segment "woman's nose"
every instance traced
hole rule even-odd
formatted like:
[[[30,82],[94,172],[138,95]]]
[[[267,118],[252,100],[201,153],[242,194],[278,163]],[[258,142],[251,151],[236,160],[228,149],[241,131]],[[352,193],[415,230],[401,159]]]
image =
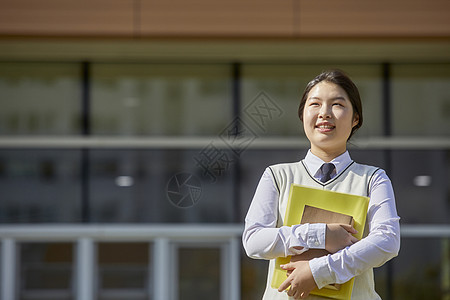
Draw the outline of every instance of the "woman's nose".
[[[330,118],[331,116],[331,106],[326,105],[322,105],[322,106],[319,112],[319,117],[322,118]]]

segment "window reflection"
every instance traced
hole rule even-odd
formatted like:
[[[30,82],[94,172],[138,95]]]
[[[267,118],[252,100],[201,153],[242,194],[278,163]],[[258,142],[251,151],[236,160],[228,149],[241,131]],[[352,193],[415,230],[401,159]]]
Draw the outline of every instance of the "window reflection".
[[[98,243],[98,277],[99,299],[103,300],[116,299],[126,299],[133,300],[148,299],[151,292],[150,284],[152,271],[149,267],[149,258],[151,254],[148,243]]]
[[[92,69],[92,134],[125,135],[215,135],[223,129],[232,119],[231,113],[233,105],[231,94],[231,68],[226,65],[199,65],[183,64],[173,65],[151,64],[93,64]]]
[[[182,300],[199,299],[206,297],[212,299],[221,299],[221,278],[221,262],[220,249],[216,248],[180,248],[178,252],[178,260],[179,282],[178,299]]]
[[[152,222],[186,222],[227,223],[236,220],[233,198],[234,192],[233,187],[234,165],[230,164],[228,170],[223,170],[223,173],[214,180],[204,174],[203,170],[197,166],[194,159],[200,150],[91,150],[90,155],[91,168],[90,183],[91,214],[93,222]],[[177,205],[178,201],[174,201],[168,193],[171,189],[169,182],[181,172],[192,175],[197,181],[201,196],[193,206]],[[185,190],[180,181],[180,194],[187,195],[194,190]]]
[[[392,152],[392,174],[390,175],[396,196],[397,209],[403,223],[409,224],[420,223],[418,224],[431,223],[447,223],[450,218],[450,208],[448,205],[448,177],[448,172],[449,160],[448,151],[432,150],[429,151],[400,150]],[[424,185],[417,185],[417,176],[425,176],[425,178],[430,178],[428,184]]]
[[[399,255],[393,262],[393,299],[441,299],[447,292],[448,284],[444,279],[448,274],[448,260],[441,260],[442,257],[448,256],[448,242],[443,239],[421,238],[408,239],[404,237],[401,242],[402,246]],[[447,243],[446,247],[444,243]]]
[[[264,292],[267,278],[267,272],[269,265],[267,260],[257,260],[249,258],[246,254],[242,248],[241,257],[241,299],[250,300],[261,300]]]
[[[43,300],[58,300],[73,299],[72,290],[71,290],[73,271],[73,245],[70,243],[22,243],[20,246],[20,280],[21,284],[20,299],[26,300],[30,299]]]
[[[399,64],[392,65],[392,84],[393,116],[392,121],[394,134],[402,136],[440,136],[448,138],[450,135],[450,92],[449,88],[450,84],[450,64],[417,64],[413,65]]]
[[[31,149],[21,150],[0,150],[0,187],[1,191],[0,202],[0,223],[31,223],[76,222],[80,222],[81,189],[80,176],[80,151],[74,150],[39,150]]]
[[[261,135],[284,136],[300,136],[304,137],[303,128],[297,114],[298,106],[306,84],[311,80],[322,70],[332,68],[341,68],[353,78],[359,89],[363,103],[364,111],[369,113],[364,113],[364,126],[357,132],[357,136],[365,137],[382,135],[382,107],[381,70],[380,66],[374,65],[317,65],[313,64],[309,65],[285,64],[249,64],[243,66],[242,91],[242,107],[243,109],[252,103],[261,92],[265,92],[271,100],[279,106],[283,112],[280,118],[274,118],[266,125]],[[252,121],[244,114],[244,121],[252,125]]]
[[[241,172],[239,184],[240,190],[240,220],[244,220],[257,186],[260,179],[266,167],[274,164],[299,161],[306,155],[307,149],[289,150],[255,150],[251,149],[246,151],[242,154],[240,172]]]
[[[205,149],[187,149],[180,145],[180,149],[23,149],[0,149],[0,223],[82,223],[82,203],[87,202],[91,223],[242,223],[261,175],[267,166],[275,163],[299,161],[308,149],[245,149],[237,159],[229,149],[219,153],[225,161],[204,160]],[[233,108],[231,64],[148,64],[92,63],[90,73],[90,122],[92,135],[152,137],[201,136],[219,137],[234,118]],[[322,69],[337,67],[349,73],[359,87],[364,107],[364,125],[355,136],[356,146],[358,137],[382,136],[384,117],[382,109],[382,66],[378,64],[350,64],[346,65],[294,64],[243,64],[241,68],[240,121],[259,137],[304,138],[301,123],[297,116],[298,102],[306,83]],[[10,137],[31,135],[70,136],[81,134],[81,63],[17,63],[1,62],[0,67],[0,135]],[[350,153],[355,161],[385,168],[393,183],[402,224],[436,223],[449,224],[449,149],[417,150],[364,149],[353,145]],[[392,64],[391,68],[392,130],[394,136],[426,137],[437,136],[447,140],[450,135],[450,100],[449,87],[450,69],[448,64]],[[436,299],[447,290],[441,283],[447,261],[442,254],[448,247],[448,240],[403,238],[400,256],[392,261],[393,273],[385,266],[376,270],[377,289],[383,297],[415,299]],[[73,245],[69,243],[20,243],[18,272],[21,286],[17,289],[20,299],[73,299]],[[99,243],[98,248],[97,291],[100,299],[147,299],[152,290],[148,257],[151,246],[139,243]],[[200,297],[206,294],[213,298],[220,298],[220,250],[181,247],[175,258],[179,260],[179,298]],[[249,262],[245,256],[242,261],[242,299],[259,299],[264,288],[267,262]],[[280,116],[266,119],[264,125],[258,124],[245,111],[262,92],[279,108]],[[188,207],[179,198],[187,195],[200,198]],[[197,179],[189,186],[181,182],[190,176]],[[392,277],[394,290],[390,292],[389,281]],[[205,271],[205,264],[213,267]],[[170,185],[172,179],[179,185]]]
[[[80,134],[81,91],[80,68],[79,64],[37,63],[0,63],[0,135],[45,135]]]

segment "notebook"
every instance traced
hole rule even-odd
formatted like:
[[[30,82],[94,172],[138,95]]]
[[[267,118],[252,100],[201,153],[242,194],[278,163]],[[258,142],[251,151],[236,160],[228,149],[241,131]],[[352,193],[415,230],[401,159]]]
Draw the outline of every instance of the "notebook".
[[[353,236],[359,239],[362,239],[365,224],[369,200],[368,197],[312,188],[294,184],[292,184],[283,225],[290,226],[298,224],[313,223],[342,223],[351,224],[359,232]],[[353,286],[354,279],[342,284],[329,285],[321,289],[314,290],[310,294],[342,300],[350,299]],[[291,256],[287,257],[280,257],[276,259],[275,268],[271,284],[272,288],[276,289],[287,279],[286,271],[280,268],[280,265],[285,264],[291,261]],[[298,256],[294,256],[294,260],[309,260],[315,257],[329,254],[326,250],[315,249],[311,249]]]

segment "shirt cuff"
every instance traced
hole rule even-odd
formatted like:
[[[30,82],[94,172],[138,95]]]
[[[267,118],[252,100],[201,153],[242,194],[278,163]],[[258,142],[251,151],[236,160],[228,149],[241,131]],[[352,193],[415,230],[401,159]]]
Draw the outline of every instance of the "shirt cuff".
[[[293,225],[294,234],[296,238],[290,242],[289,253],[288,251],[287,255],[297,255],[302,253],[310,249],[325,249],[325,240],[326,224],[321,224],[319,223],[315,224],[311,224],[307,224]]]
[[[309,249],[325,249],[325,242],[326,224],[320,223],[316,223],[318,224],[309,224],[308,233],[306,242]]]
[[[309,261],[309,265],[314,279],[318,288],[319,289],[320,289],[329,284],[335,283],[335,279],[333,277],[329,267],[328,266],[328,256],[321,256],[323,257],[315,258]]]

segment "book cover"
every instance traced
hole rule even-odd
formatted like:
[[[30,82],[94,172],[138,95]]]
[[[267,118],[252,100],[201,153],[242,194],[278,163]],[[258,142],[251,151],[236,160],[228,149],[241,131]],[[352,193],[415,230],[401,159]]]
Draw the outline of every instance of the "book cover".
[[[313,206],[305,205],[303,213],[300,224],[312,223],[324,223],[328,224],[335,223],[341,223],[345,224],[354,225],[353,218],[352,216],[323,209],[319,208]],[[293,262],[303,260],[310,260],[314,258],[319,257],[330,254],[327,250],[323,249],[309,249],[309,250],[299,255],[292,256],[290,261]],[[336,284],[331,284],[324,287],[325,288],[336,290],[340,290],[341,284],[334,283]]]
[[[306,187],[294,184],[292,184],[283,225],[288,226],[307,223],[345,223],[352,224],[354,228],[359,232],[353,236],[361,239],[363,234],[369,201],[368,197]],[[313,290],[310,294],[336,299],[343,300],[350,299],[353,286],[354,278],[349,281],[340,285],[330,285],[325,288]],[[276,289],[287,279],[286,271],[280,268],[280,265],[285,264],[291,261],[291,256],[277,258],[271,286]],[[304,259],[308,260],[317,257],[328,254],[327,250],[314,249],[310,249],[294,259]]]

